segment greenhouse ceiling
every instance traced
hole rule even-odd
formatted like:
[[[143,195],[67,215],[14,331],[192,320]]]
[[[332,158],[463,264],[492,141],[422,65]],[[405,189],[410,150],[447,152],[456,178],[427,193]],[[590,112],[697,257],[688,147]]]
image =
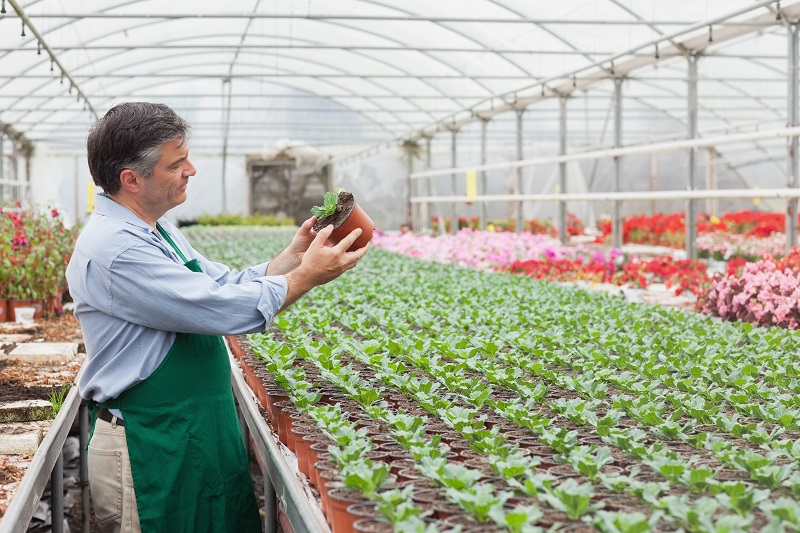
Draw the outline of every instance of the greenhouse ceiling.
[[[688,56],[698,56],[699,132],[736,131],[746,127],[783,126],[787,123],[788,28],[800,15],[800,2],[736,0],[438,0],[214,1],[5,0],[0,18],[0,126],[7,134],[58,150],[81,150],[90,124],[116,103],[132,100],[167,102],[193,124],[193,150],[255,152],[284,137],[317,145],[386,146],[460,128],[481,120],[512,121],[518,108],[541,120],[544,137],[557,125],[558,105],[547,105],[562,96],[585,99],[578,112],[588,128],[601,128],[614,90],[614,78],[625,78],[626,109],[686,123]]]

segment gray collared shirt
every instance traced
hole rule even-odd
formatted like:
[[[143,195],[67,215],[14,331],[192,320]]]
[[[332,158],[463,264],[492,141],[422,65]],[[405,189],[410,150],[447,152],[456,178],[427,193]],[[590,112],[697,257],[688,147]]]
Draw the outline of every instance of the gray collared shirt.
[[[100,402],[113,398],[150,376],[166,356],[178,332],[217,335],[263,332],[269,326],[285,300],[288,286],[284,276],[265,276],[268,261],[240,272],[206,259],[192,248],[180,231],[164,217],[158,221],[189,261],[196,258],[204,271],[200,273],[189,271],[170,246],[156,231],[126,208],[103,195],[97,195],[95,210],[79,237],[66,272],[70,293],[75,302],[75,315],[81,324],[87,355],[78,383],[82,397]]]

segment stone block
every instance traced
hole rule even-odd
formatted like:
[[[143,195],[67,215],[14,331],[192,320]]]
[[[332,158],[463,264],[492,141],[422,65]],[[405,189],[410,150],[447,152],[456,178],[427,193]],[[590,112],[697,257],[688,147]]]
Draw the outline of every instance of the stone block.
[[[0,403],[0,423],[17,422],[23,422],[41,420],[46,420],[54,418],[53,408],[51,402],[44,400],[37,399],[35,400],[24,400],[4,403]]]
[[[9,359],[17,359],[26,362],[44,364],[51,363],[65,363],[74,359],[77,355],[78,343],[44,343],[26,343],[18,345],[13,351],[4,358]]]
[[[39,446],[43,438],[43,429],[34,423],[10,423],[8,424],[0,424],[0,454],[19,455],[35,453]]]

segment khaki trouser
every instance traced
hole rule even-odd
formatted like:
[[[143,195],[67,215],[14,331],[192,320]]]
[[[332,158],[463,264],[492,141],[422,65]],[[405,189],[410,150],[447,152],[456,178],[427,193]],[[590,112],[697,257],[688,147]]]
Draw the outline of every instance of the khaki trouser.
[[[96,519],[101,531],[105,533],[141,533],[139,518],[134,491],[129,457],[125,434],[125,428],[97,418],[94,432],[88,448],[88,458],[89,480]]]

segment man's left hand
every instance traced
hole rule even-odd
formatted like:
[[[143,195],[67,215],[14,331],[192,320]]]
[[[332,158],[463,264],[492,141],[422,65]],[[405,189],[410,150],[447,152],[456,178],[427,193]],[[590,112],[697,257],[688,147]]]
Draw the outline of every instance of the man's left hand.
[[[269,275],[276,275],[285,274],[295,269],[301,262],[305,253],[316,236],[311,229],[317,220],[317,216],[312,216],[303,223],[294,236],[288,247],[283,250],[269,263],[266,274]]]

